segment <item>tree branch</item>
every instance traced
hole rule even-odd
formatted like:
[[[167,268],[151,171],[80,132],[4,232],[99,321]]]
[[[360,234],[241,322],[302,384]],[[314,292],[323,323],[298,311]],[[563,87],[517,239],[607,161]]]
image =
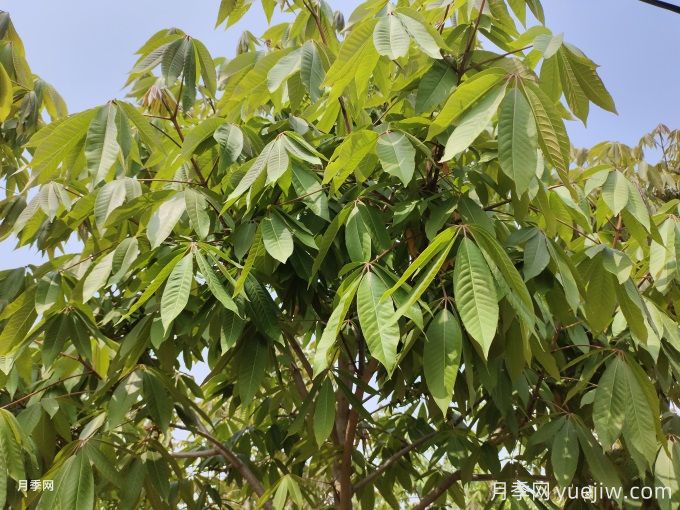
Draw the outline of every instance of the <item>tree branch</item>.
[[[676,13],[676,14],[680,14],[680,6],[672,4],[668,2],[660,0],[638,0],[647,4]]]
[[[213,444],[215,450],[216,450],[233,466],[249,484],[260,498],[264,497],[265,491],[263,485],[247,464],[246,464],[234,453],[223,445],[218,439],[203,428],[190,429],[177,425],[173,425],[173,427],[192,432],[201,436]],[[265,501],[262,506],[269,510],[274,510],[270,501]]]

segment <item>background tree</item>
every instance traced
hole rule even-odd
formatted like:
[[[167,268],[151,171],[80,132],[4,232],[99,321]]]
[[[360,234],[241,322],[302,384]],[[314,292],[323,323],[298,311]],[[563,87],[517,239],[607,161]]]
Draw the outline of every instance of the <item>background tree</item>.
[[[19,39],[5,12],[0,19],[0,114],[4,189],[1,235],[44,251],[48,262],[0,273],[0,506],[40,508],[364,508],[504,505],[489,489],[490,481],[548,481],[558,485],[667,486],[673,497],[657,501],[662,508],[677,507],[680,458],[677,381],[680,377],[678,167],[680,134],[661,126],[633,148],[607,142],[587,151],[571,150],[563,120],[586,120],[591,104],[616,111],[591,59],[546,29],[539,0],[366,1],[347,19],[316,0],[261,1],[269,21],[277,8],[290,20],[270,27],[260,38],[245,32],[234,59],[213,59],[202,43],[174,27],[151,36],[129,76],[129,97],[66,117],[63,102],[51,87],[30,74]],[[252,0],[222,0],[217,24],[233,25],[251,6]],[[54,492],[18,492],[19,479],[54,479]],[[75,237],[83,244],[81,254],[60,254],[60,247]],[[200,359],[211,371],[200,384],[190,373]],[[521,508],[560,506],[554,501],[514,501]],[[650,147],[663,155],[657,166],[643,162]],[[622,501],[615,497],[596,504],[609,508]]]

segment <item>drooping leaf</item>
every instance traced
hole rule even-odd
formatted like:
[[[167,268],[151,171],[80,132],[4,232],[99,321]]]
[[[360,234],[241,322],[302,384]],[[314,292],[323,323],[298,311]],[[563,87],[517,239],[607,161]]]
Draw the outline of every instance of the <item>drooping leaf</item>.
[[[362,332],[372,356],[382,363],[390,375],[394,369],[396,361],[397,348],[399,341],[399,326],[393,321],[394,307],[392,299],[380,300],[387,289],[382,280],[374,272],[369,272],[362,278],[357,291],[357,308]]]
[[[456,301],[456,306],[466,330],[479,344],[484,355],[487,356],[492,342],[495,336],[499,317],[499,310],[493,278],[481,252],[475,243],[464,237],[456,254],[455,270],[454,275],[454,293]]]
[[[335,416],[336,412],[335,407],[336,402],[334,390],[330,379],[326,378],[322,384],[315,402],[315,407],[313,427],[316,443],[321,446],[331,433],[335,423]]]
[[[452,398],[453,388],[460,363],[463,341],[461,328],[455,316],[446,309],[442,309],[432,320],[427,329],[423,352],[423,362],[425,378],[431,395],[445,416]]]

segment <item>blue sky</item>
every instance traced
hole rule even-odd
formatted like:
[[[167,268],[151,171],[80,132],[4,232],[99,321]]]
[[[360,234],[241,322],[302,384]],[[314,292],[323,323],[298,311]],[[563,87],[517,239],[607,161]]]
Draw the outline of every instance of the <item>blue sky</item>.
[[[245,28],[258,35],[265,29],[265,18],[257,8],[228,31],[214,27],[219,0],[205,0],[194,3],[183,0],[119,0],[115,2],[95,2],[91,0],[6,0],[0,8],[9,11],[26,47],[27,56],[34,72],[53,84],[62,94],[72,112],[97,105],[124,94],[122,87],[128,71],[135,61],[134,53],[150,35],[160,29],[175,26],[203,41],[214,56],[232,56],[240,34]],[[543,0],[548,26],[556,33],[565,32],[565,40],[577,46],[601,66],[600,73],[616,102],[619,113],[618,117],[593,107],[587,128],[576,122],[568,123],[572,142],[577,146],[589,146],[603,140],[616,140],[632,144],[662,121],[672,127],[680,127],[680,102],[677,94],[680,81],[680,67],[675,62],[676,52],[680,45],[680,16],[647,5],[635,0]],[[0,269],[39,261],[40,257],[26,249],[12,253],[13,242],[2,242],[0,246]],[[348,14],[360,2],[356,0],[330,0],[330,4]]]

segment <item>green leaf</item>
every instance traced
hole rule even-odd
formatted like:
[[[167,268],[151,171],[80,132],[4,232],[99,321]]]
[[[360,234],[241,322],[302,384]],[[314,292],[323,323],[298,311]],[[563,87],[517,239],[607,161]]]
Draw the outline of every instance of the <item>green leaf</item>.
[[[43,315],[55,304],[62,294],[61,284],[62,282],[60,274],[56,272],[50,272],[39,280],[36,285],[35,304],[36,313]]]
[[[292,254],[294,250],[294,245],[291,233],[277,214],[273,213],[262,221],[261,226],[262,238],[264,243],[264,247],[271,256],[282,263],[285,263]]]
[[[139,298],[128,311],[124,318],[131,316],[135,312],[154,295],[155,292],[161,287],[180,260],[184,257],[184,253],[179,253],[166,265],[160,270],[156,276],[146,288]]]
[[[396,362],[397,347],[399,342],[399,326],[392,320],[395,311],[392,299],[380,300],[387,289],[384,283],[375,273],[369,272],[363,276],[357,292],[357,310],[362,331],[371,354],[386,367],[388,374],[393,372]]]
[[[461,328],[455,316],[448,309],[443,309],[433,319],[427,329],[423,352],[423,367],[426,383],[433,398],[445,417],[452,398],[455,381],[460,363],[463,341]]]
[[[224,288],[216,273],[212,269],[205,256],[200,251],[196,251],[195,255],[199,270],[212,294],[218,299],[223,306],[237,314],[240,313],[235,303]]]
[[[335,423],[335,415],[336,411],[335,406],[335,392],[330,379],[326,378],[321,387],[315,402],[315,408],[313,426],[314,435],[317,445],[322,445],[331,433]]]
[[[102,257],[93,265],[84,281],[82,296],[83,302],[89,301],[97,291],[99,291],[107,282],[112,270],[114,253],[112,250],[111,252]]]
[[[94,479],[92,469],[85,453],[79,453],[65,460],[54,480],[54,490],[43,492],[36,510],[52,510],[56,508],[74,510],[90,510],[94,508],[95,501],[94,496]]]
[[[576,430],[570,419],[566,419],[563,425],[557,433],[552,443],[551,454],[551,461],[556,479],[561,487],[568,487],[572,480],[577,469],[580,452]]]
[[[593,266],[586,290],[585,303],[586,316],[594,334],[598,334],[604,332],[611,322],[616,306],[616,283],[612,274],[602,268],[602,255],[598,255],[593,261]]]
[[[302,56],[302,49],[300,48],[289,53],[279,60],[270,70],[267,77],[268,90],[272,92],[276,91],[282,84],[285,81],[294,73],[300,71]]]
[[[167,239],[185,210],[185,202],[183,194],[180,191],[162,203],[151,216],[147,228],[147,236],[153,249],[160,246],[165,239]]]
[[[373,34],[373,40],[375,48],[380,55],[386,56],[392,60],[405,56],[408,52],[410,40],[409,35],[399,17],[393,13],[388,13],[387,15],[380,18],[375,27]]]
[[[247,405],[251,402],[261,385],[264,379],[266,372],[268,353],[268,345],[257,336],[243,339],[238,357],[238,389],[242,404]]]
[[[437,255],[417,283],[409,293],[407,298],[399,307],[394,316],[393,321],[397,321],[401,316],[407,314],[412,306],[429,287],[436,276],[447,259],[454,242],[452,238]]]
[[[523,90],[533,113],[538,132],[540,146],[543,152],[564,180],[569,168],[570,154],[570,142],[563,122],[552,101],[540,88],[527,82],[522,82]]]
[[[523,195],[528,189],[531,182],[535,176],[537,164],[538,137],[535,122],[529,104],[519,89],[515,87],[509,91],[501,105],[498,128],[498,140],[499,162],[504,173],[512,179],[518,195]]]
[[[579,86],[590,101],[596,104],[602,108],[613,113],[617,113],[613,98],[606,89],[599,76],[596,71],[597,66],[576,49],[569,45],[565,45],[560,48],[561,55],[565,64],[568,63],[571,71]]]
[[[188,37],[183,37],[168,45],[163,55],[161,63],[161,72],[167,87],[174,85],[178,78],[183,72],[189,57],[193,52],[191,41]]]
[[[324,173],[323,184],[328,184],[332,179],[337,181],[336,187],[343,182],[357,167],[362,160],[374,149],[379,135],[373,131],[363,130],[358,130],[353,132],[343,140],[341,144],[334,151],[326,168]]]
[[[629,398],[626,392],[627,367],[624,360],[616,355],[599,379],[595,394],[593,409],[593,422],[599,439],[605,449],[610,449],[613,444],[619,436],[623,428]]]
[[[404,186],[407,186],[412,179],[415,169],[415,158],[416,152],[408,138],[403,133],[395,132],[387,132],[378,138],[376,146],[376,152],[380,161],[384,171],[400,179]]]
[[[339,298],[337,304],[332,312],[317,344],[316,350],[313,361],[313,375],[315,378],[329,366],[328,354],[335,342],[343,326],[345,318],[356,295],[361,278],[355,278],[344,288],[344,292],[340,291],[338,293]]]
[[[278,181],[280,177],[284,174],[289,167],[290,163],[290,159],[288,155],[287,145],[285,136],[279,136],[270,144],[270,148],[267,154],[267,183],[273,183]]]
[[[629,183],[627,179],[619,172],[617,170],[610,172],[602,188],[602,196],[605,202],[614,215],[618,215],[626,206],[628,202],[630,194]]]
[[[216,130],[226,123],[226,119],[218,117],[211,117],[204,120],[197,126],[187,133],[181,148],[180,157],[180,162],[188,161],[192,156],[201,143],[210,137],[216,135]]]
[[[426,139],[431,139],[448,128],[464,113],[470,109],[473,105],[483,97],[501,81],[507,75],[505,70],[498,68],[491,68],[480,72],[465,81],[455,89],[435,119],[430,125]]]
[[[193,280],[193,256],[190,252],[182,258],[173,269],[169,276],[161,298],[161,303],[160,310],[163,327],[167,331],[169,326],[172,322],[182,311],[186,306],[188,302]]]
[[[35,288],[30,288],[25,291],[7,305],[0,315],[0,321],[6,320],[0,333],[0,356],[6,355],[10,352],[22,342],[34,323],[37,317],[35,306]]]
[[[302,48],[302,52],[300,72],[301,80],[310,97],[312,102],[318,101],[322,94],[321,87],[325,77],[325,73],[315,41],[306,41]]]
[[[611,488],[621,488],[621,482],[616,474],[617,470],[609,459],[603,454],[602,449],[592,436],[589,429],[579,422],[575,426],[579,442],[588,466],[592,474],[596,481],[601,483],[603,486]]]
[[[162,431],[167,430],[171,420],[173,411],[172,400],[168,395],[168,391],[162,379],[156,371],[152,369],[146,369],[142,375],[142,384],[145,403],[145,409],[147,409],[150,416]]]
[[[198,60],[200,67],[200,73],[203,79],[204,84],[209,93],[213,96],[215,95],[217,88],[217,77],[215,64],[206,46],[200,41],[196,39],[192,39],[192,41]]]
[[[457,80],[457,76],[448,65],[436,62],[420,80],[416,96],[415,109],[418,114],[426,112],[441,104],[452,93],[456,86]]]
[[[186,209],[192,227],[200,239],[204,239],[208,236],[210,229],[210,219],[207,212],[208,205],[205,196],[200,192],[190,188],[188,188],[183,191]]]
[[[439,233],[407,268],[394,286],[387,291],[384,297],[390,296],[405,283],[410,278],[428,264],[431,259],[447,246],[451,247],[450,243],[454,238],[458,230],[454,227],[450,227]]]
[[[282,332],[278,320],[278,309],[269,291],[251,275],[246,280],[244,287],[247,299],[246,306],[250,316],[256,318],[255,327],[271,340],[277,342],[281,341]]]
[[[294,161],[292,165],[292,184],[296,194],[309,209],[315,214],[323,219],[328,220],[329,218],[328,199],[316,175],[298,163]]]
[[[629,448],[636,450],[646,459],[650,467],[653,465],[658,449],[655,418],[652,413],[653,405],[648,399],[645,391],[638,381],[636,376],[627,363],[621,362],[624,367],[620,383],[624,386],[621,392],[625,397],[625,419],[623,427],[623,435]]]
[[[109,216],[113,211],[124,203],[126,195],[125,180],[116,179],[104,185],[97,194],[94,208],[95,222],[100,232],[104,232],[104,227]]]
[[[539,231],[526,243],[524,250],[524,264],[523,269],[525,282],[537,276],[547,268],[550,261],[550,254],[548,250],[546,239],[544,234]]]
[[[29,145],[36,148],[30,164],[38,177],[37,183],[47,183],[57,170],[59,164],[66,158],[72,156],[73,152],[80,151],[89,126],[95,114],[101,115],[102,109],[91,109],[71,116],[42,129],[32,137]]]
[[[0,122],[4,122],[10,114],[13,102],[13,90],[11,80],[3,65],[0,65]]]
[[[354,206],[349,215],[346,221],[345,228],[345,243],[350,259],[354,262],[367,262],[371,259],[372,245],[371,233],[365,224],[362,216],[358,207]]]
[[[470,146],[482,132],[486,130],[493,117],[496,113],[505,93],[506,84],[490,91],[484,96],[462,117],[461,121],[456,127],[446,142],[445,151],[441,161],[448,161],[462,152]]]
[[[532,298],[521,276],[506,252],[496,239],[485,229],[477,225],[470,225],[469,228],[491,267],[496,266],[502,275],[504,282],[497,278],[496,281],[500,284],[501,288],[507,287],[506,297],[512,306],[518,313],[520,317],[529,328],[533,328],[535,321],[535,317]]]
[[[222,124],[214,132],[213,137],[222,148],[221,157],[226,165],[236,162],[243,150],[244,144],[244,138],[243,133],[239,127],[233,124]]]
[[[397,15],[403,26],[423,52],[432,58],[439,59],[443,59],[440,48],[440,41],[443,43],[437,32],[424,24],[418,12],[411,9],[402,8]]]
[[[499,315],[499,310],[494,282],[489,269],[479,248],[470,239],[464,238],[456,255],[456,263],[454,273],[454,293],[456,301],[456,306],[466,330],[479,344],[485,357],[487,356],[496,332]]]
[[[114,103],[111,102],[100,108],[89,127],[85,144],[85,156],[87,163],[88,171],[92,174],[93,182],[95,185],[105,178],[117,159],[120,149],[117,139],[118,134],[116,120],[117,109]]]

